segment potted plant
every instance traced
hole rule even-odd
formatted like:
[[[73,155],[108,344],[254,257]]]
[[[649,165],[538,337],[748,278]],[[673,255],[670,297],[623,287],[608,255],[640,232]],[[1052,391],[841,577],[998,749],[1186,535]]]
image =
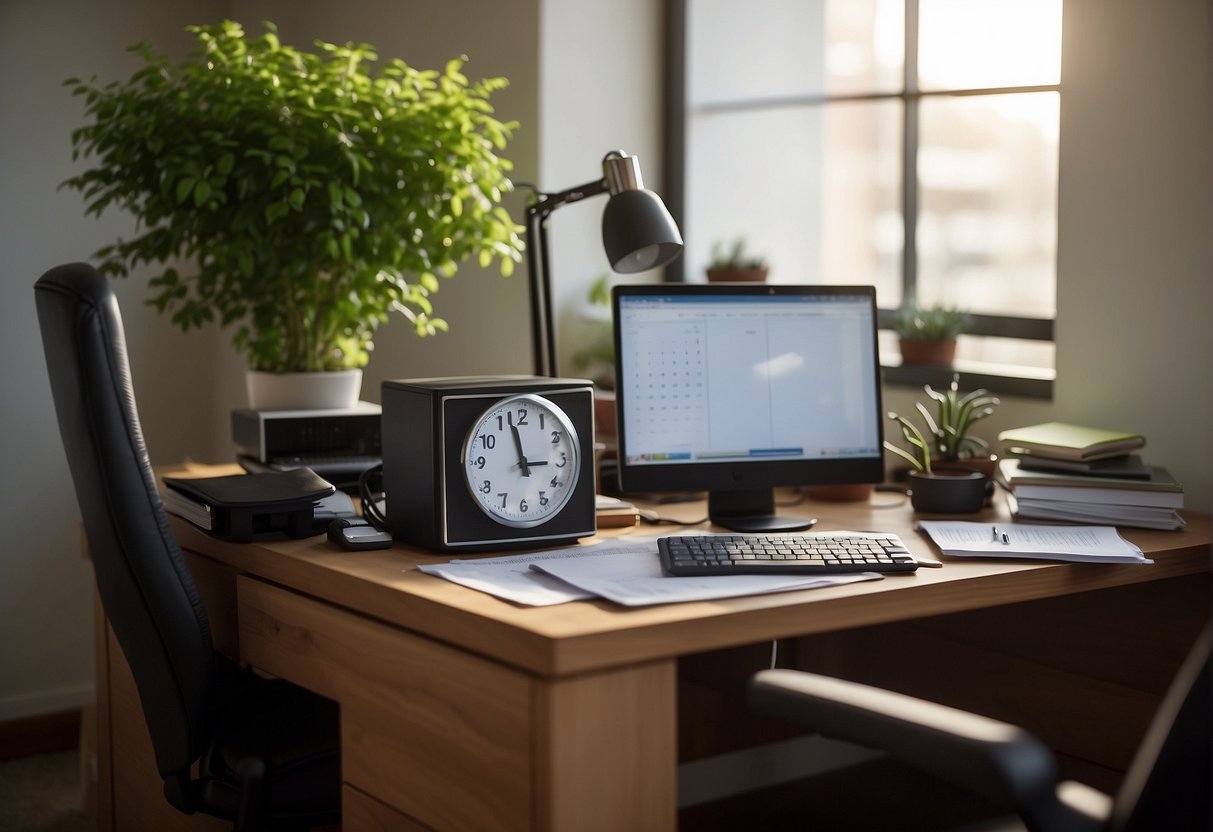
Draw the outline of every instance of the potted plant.
[[[942,392],[936,391],[929,385],[924,385],[924,391],[935,404],[934,415],[921,401],[915,405],[922,417],[930,438],[932,465],[935,470],[977,470],[991,479],[998,459],[989,452],[989,443],[969,431],[975,423],[992,415],[1001,401],[984,389],[978,389],[962,395],[959,390],[959,374],[954,374],[947,390]]]
[[[916,512],[951,514],[981,511],[986,497],[986,478],[982,473],[975,471],[937,471],[932,468],[931,452],[932,444],[912,421],[894,412],[889,412],[887,416],[899,426],[907,450],[886,441],[884,447],[908,461],[912,467],[908,474],[911,504]]]
[[[256,400],[256,381],[285,376],[292,381],[334,371],[360,378],[378,326],[398,311],[422,337],[448,328],[433,312],[431,297],[469,256],[509,276],[523,246],[517,226],[499,202],[511,188],[509,161],[499,156],[516,124],[494,119],[489,97],[507,84],[500,77],[470,83],[455,59],[441,72],[416,70],[397,58],[373,70],[377,57],[372,46],[317,43],[314,53],[282,45],[272,23],[258,39],[247,38],[240,24],[228,21],[216,26],[191,26],[198,42],[185,61],[175,65],[143,44],[132,48],[145,64],[125,82],[66,81],[92,121],[72,133],[73,157],[90,156],[94,166],[63,183],[86,197],[88,215],[116,206],[136,217],[137,234],[96,251],[101,273],[125,277],[139,264],[157,264],[149,302],[185,331],[212,321],[234,328],[234,344],[249,362],[255,408],[272,409],[284,404]]]
[[[722,242],[714,243],[712,251],[712,259],[707,270],[708,280],[712,282],[764,282],[768,274],[768,267],[763,257],[748,254],[745,249],[746,244],[744,237],[737,237],[727,249]]]
[[[899,337],[899,345],[903,364],[910,365],[924,364],[937,365],[950,365],[954,359],[957,337],[967,328],[970,318],[968,313],[956,308],[945,306],[920,307],[915,302],[907,302],[898,312],[894,322],[894,328]]]

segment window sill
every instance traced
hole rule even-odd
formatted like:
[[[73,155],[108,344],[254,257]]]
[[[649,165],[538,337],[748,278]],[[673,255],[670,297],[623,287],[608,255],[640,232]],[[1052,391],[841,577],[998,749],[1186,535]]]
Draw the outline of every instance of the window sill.
[[[952,366],[932,365],[902,365],[894,361],[882,361],[882,377],[886,385],[921,388],[926,383],[937,389],[947,388],[954,373],[960,373],[960,385],[963,390],[984,388],[997,395],[1008,395],[1033,399],[1052,400],[1055,377],[1055,371],[1039,368],[966,361],[957,361]]]

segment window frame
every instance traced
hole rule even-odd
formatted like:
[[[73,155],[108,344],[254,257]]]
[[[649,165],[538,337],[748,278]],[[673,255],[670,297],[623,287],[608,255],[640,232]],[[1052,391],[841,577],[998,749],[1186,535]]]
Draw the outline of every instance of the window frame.
[[[904,117],[901,137],[903,246],[901,269],[903,297],[912,296],[918,279],[917,232],[919,206],[918,175],[906,176],[906,171],[917,171],[917,156],[920,143],[919,112],[922,100],[933,98],[1047,92],[1061,93],[1061,84],[934,90],[920,90],[918,80],[919,0],[905,0],[904,70],[902,90],[884,93],[830,95],[824,93],[722,102],[697,107],[697,112],[734,112],[774,106],[811,106],[854,101],[901,101]],[[694,0],[665,0],[665,59],[663,86],[664,110],[663,151],[666,164],[663,197],[675,220],[682,224],[686,208],[687,60],[687,5]],[[965,387],[986,387],[997,392],[1031,398],[1052,399],[1056,369],[1010,368],[998,373],[966,368],[962,361],[955,367],[926,367],[887,365],[882,369],[886,383],[910,386],[947,384],[956,371]],[[1054,342],[1056,316],[1046,319],[1029,317],[974,314],[966,335]],[[679,258],[665,268],[665,281],[685,282],[684,261]],[[879,309],[878,324],[882,330],[891,330],[898,309]]]

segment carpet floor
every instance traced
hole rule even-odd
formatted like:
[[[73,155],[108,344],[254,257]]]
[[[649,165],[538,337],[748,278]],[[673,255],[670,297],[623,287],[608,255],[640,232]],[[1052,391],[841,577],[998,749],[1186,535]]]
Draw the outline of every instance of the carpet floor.
[[[81,811],[81,791],[78,751],[70,751],[38,755],[0,762],[0,830],[7,832],[80,832],[94,828],[93,820]]]

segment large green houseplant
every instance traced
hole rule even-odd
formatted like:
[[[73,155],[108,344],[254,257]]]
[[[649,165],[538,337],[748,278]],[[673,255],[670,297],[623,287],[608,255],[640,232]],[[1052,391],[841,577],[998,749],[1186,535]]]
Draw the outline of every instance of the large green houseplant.
[[[396,311],[409,319],[419,336],[446,329],[445,321],[434,316],[430,297],[464,260],[476,256],[483,268],[498,260],[501,273],[509,276],[522,248],[520,229],[499,202],[511,188],[510,162],[499,155],[516,125],[496,120],[488,98],[507,83],[500,77],[469,83],[456,59],[439,71],[418,71],[397,58],[379,66],[373,46],[317,43],[314,53],[283,45],[269,22],[260,38],[248,38],[239,23],[189,27],[198,43],[183,62],[175,64],[143,44],[132,48],[145,64],[125,82],[66,81],[92,121],[72,133],[74,157],[89,156],[93,165],[64,184],[82,193],[93,216],[113,205],[135,216],[138,232],[96,252],[100,272],[124,277],[141,264],[156,264],[151,303],[185,331],[214,320],[234,328],[234,342],[253,370],[281,373],[341,370],[366,365],[377,327]]]

